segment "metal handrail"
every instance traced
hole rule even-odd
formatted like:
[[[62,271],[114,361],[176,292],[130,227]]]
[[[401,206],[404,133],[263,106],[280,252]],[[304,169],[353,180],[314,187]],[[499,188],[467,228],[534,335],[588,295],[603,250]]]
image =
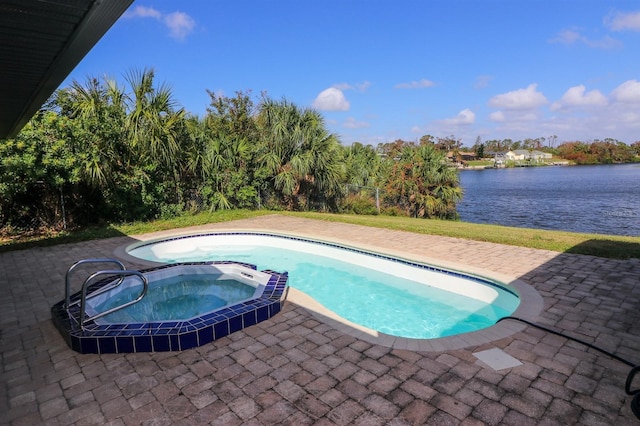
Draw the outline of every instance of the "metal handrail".
[[[141,272],[134,270],[106,270],[96,272],[86,279],[82,287],[82,293],[80,301],[79,323],[82,328],[86,322],[96,319],[139,302],[146,294],[148,289],[148,280]],[[85,313],[87,294],[87,287],[95,278],[102,275],[119,275],[120,277],[119,281],[116,285],[107,287],[109,290],[114,288],[121,284],[126,276],[136,276],[142,280],[143,288],[139,296],[135,299],[85,319]],[[89,296],[92,297],[102,292],[94,292]]]
[[[65,277],[65,299],[64,308],[67,309],[71,306],[80,302],[76,300],[74,303],[70,303],[70,281],[71,273],[79,266],[84,264],[93,263],[113,263],[119,266],[121,270],[126,270],[125,265],[120,261],[116,259],[108,258],[92,258],[81,260],[73,264],[68,270]],[[99,294],[101,292],[107,290],[103,290],[95,294]],[[121,276],[121,280],[125,279]]]

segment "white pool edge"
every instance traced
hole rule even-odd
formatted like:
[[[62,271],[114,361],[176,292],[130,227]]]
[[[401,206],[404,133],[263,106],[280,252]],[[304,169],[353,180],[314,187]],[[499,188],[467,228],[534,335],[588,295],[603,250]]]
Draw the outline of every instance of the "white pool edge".
[[[316,235],[297,232],[284,232],[267,229],[249,228],[210,228],[187,232],[178,230],[163,231],[155,233],[131,236],[139,241],[121,246],[114,251],[114,255],[124,261],[147,266],[156,266],[161,263],[144,260],[130,255],[127,251],[130,247],[174,237],[202,235],[208,233],[259,233],[300,238],[330,243],[361,250],[385,255],[407,261],[427,264],[434,267],[475,276],[504,284],[518,295],[520,302],[518,308],[510,315],[535,323],[544,306],[543,298],[533,287],[514,277],[466,265],[376,246],[361,244],[355,244],[351,241],[326,237],[320,238]],[[384,334],[353,323],[329,310],[302,291],[290,287],[287,301],[305,309],[317,319],[339,331],[370,343],[397,349],[427,352],[439,352],[483,345],[508,337],[526,328],[526,324],[508,319],[484,329],[452,336],[432,339],[417,339],[400,337]]]

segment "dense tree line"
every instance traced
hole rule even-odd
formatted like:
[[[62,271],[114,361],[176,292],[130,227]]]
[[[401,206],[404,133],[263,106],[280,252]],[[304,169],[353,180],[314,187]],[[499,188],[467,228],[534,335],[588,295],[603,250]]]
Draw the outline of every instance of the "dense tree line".
[[[457,219],[456,204],[462,197],[457,171],[447,165],[445,153],[462,151],[462,142],[453,135],[443,138],[426,135],[414,143],[400,140],[375,146],[358,143],[343,147],[338,137],[327,130],[322,115],[315,110],[300,107],[284,99],[274,100],[263,94],[255,98],[250,92],[238,92],[228,97],[209,92],[210,104],[204,117],[192,116],[178,106],[170,88],[164,84],[156,84],[153,70],[129,72],[123,86],[112,80],[91,78],[58,91],[14,139],[0,141],[0,229],[73,226],[104,222],[119,222],[168,217],[204,209],[259,208],[406,215],[415,217]],[[479,137],[472,149],[482,156],[519,149],[547,151],[580,164],[635,162],[640,156],[640,142],[629,145],[613,139],[557,144],[557,136],[519,141],[508,139],[481,141]]]
[[[612,164],[636,162],[640,160],[640,141],[634,143],[629,145],[614,139],[607,139],[603,140],[596,140],[588,143],[577,141],[564,143],[558,147],[555,153],[561,157],[579,164]]]
[[[113,80],[89,78],[85,83],[73,82],[69,87],[59,90],[14,139],[0,141],[0,228],[58,227],[65,223],[73,226],[109,221],[121,222],[172,216],[199,209],[257,208],[375,213],[377,209],[371,195],[371,187],[380,194],[379,205],[383,212],[429,218],[457,218],[455,204],[461,197],[457,172],[446,164],[444,155],[429,141],[414,143],[399,141],[374,147],[357,143],[345,148],[336,135],[329,132],[320,113],[312,109],[302,108],[286,100],[274,100],[263,94],[256,99],[249,93],[239,92],[230,97],[210,93],[210,104],[203,118],[192,116],[177,106],[170,87],[155,82],[152,69],[128,73],[123,87]]]
[[[636,162],[640,161],[640,140],[629,145],[614,138],[597,139],[589,142],[577,141],[564,142],[558,145],[556,136],[551,136],[547,138],[542,137],[534,139],[529,139],[514,141],[510,139],[494,140],[488,140],[483,142],[478,138],[471,149],[480,157],[491,156],[497,152],[506,152],[512,150],[538,150],[549,153],[578,164],[608,164]]]

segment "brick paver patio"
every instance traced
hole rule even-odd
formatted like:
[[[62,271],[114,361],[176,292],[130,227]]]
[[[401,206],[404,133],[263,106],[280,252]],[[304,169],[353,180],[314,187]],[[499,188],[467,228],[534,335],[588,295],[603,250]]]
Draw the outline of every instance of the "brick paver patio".
[[[423,352],[395,349],[364,341],[331,327],[301,307],[289,302],[281,313],[267,321],[204,346],[182,352],[94,355],[81,355],[68,348],[51,322],[49,308],[64,297],[64,273],[73,262],[87,257],[113,257],[116,249],[136,240],[125,236],[111,239],[0,254],[0,423],[17,425],[62,424],[172,425],[177,424],[260,425],[409,425],[432,424],[496,425],[639,424],[629,407],[630,398],[624,393],[624,383],[630,367],[574,342],[531,327],[491,343],[456,350]],[[640,259],[614,260],[515,247],[274,215],[189,229],[262,229],[313,237],[399,254],[418,260],[452,262],[517,278],[539,290],[545,306],[536,322],[593,343],[633,362],[640,363]],[[472,353],[498,347],[521,362],[522,366],[496,371],[480,364]]]

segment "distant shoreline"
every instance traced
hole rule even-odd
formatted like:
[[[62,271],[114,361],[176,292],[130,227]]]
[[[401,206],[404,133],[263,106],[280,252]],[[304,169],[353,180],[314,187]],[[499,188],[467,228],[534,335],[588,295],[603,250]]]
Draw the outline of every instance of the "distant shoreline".
[[[505,166],[477,166],[457,167],[458,170],[475,170],[498,169],[521,168],[545,167],[552,166],[572,166],[577,164],[571,164],[567,161],[568,162],[558,162],[536,165],[519,165],[507,167]]]
[[[498,167],[486,165],[487,166],[470,166],[464,167],[456,166],[456,169],[461,170],[477,170],[500,169],[523,168],[535,168],[553,166],[576,166],[580,167],[585,166],[615,166],[622,165],[635,164],[640,165],[640,162],[609,163],[583,164],[571,163],[568,161],[558,161],[550,163],[529,165],[518,165],[507,167],[503,165]]]

